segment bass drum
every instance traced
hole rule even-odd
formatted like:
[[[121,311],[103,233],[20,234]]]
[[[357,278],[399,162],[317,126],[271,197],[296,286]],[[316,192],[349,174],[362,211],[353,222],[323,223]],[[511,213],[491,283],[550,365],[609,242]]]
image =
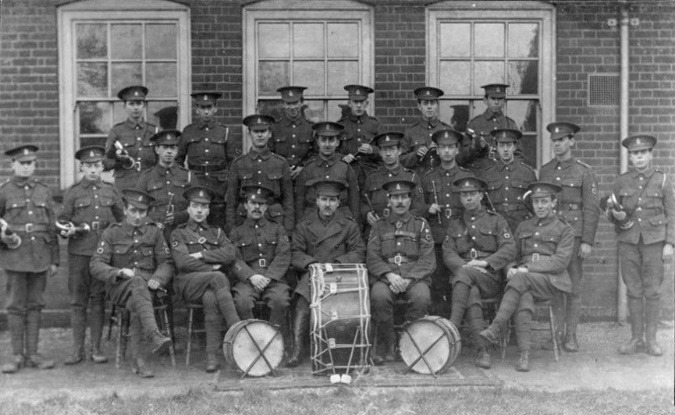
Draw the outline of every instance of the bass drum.
[[[422,374],[436,374],[448,369],[459,355],[461,351],[461,340],[458,329],[447,319],[437,316],[425,316],[406,325],[402,330],[399,342],[400,355],[403,361],[410,370]]]
[[[279,365],[284,355],[284,346],[283,337],[278,329],[266,321],[251,319],[241,321],[232,325],[225,335],[223,347],[225,359],[230,366],[234,367],[245,375],[256,377],[264,376],[274,371]]]

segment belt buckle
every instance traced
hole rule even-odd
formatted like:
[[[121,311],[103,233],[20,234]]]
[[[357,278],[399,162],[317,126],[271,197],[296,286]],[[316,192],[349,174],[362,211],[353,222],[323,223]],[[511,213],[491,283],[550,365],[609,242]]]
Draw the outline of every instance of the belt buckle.
[[[390,209],[388,208],[384,208],[383,211],[383,217],[386,218],[388,217],[390,213]]]
[[[478,255],[476,249],[474,248],[473,247],[470,251],[470,255],[471,259],[477,259]]]
[[[141,164],[140,160],[134,162],[134,166],[138,173],[139,172],[141,171]]]
[[[450,219],[452,215],[452,210],[451,208],[447,208],[444,210],[445,215],[447,219]]]
[[[200,237],[197,241],[198,243],[203,245],[206,241],[206,238],[204,237]]]
[[[28,233],[32,233],[34,230],[34,224],[32,223],[26,223],[25,226],[25,232]]]
[[[394,263],[398,266],[400,266],[402,262],[402,256],[399,254],[397,254],[394,258]]]
[[[540,260],[540,256],[539,253],[533,253],[532,256],[532,262],[536,262]]]
[[[266,259],[262,258],[261,257],[258,261],[259,266],[262,268],[266,268],[267,266],[267,264]]]
[[[91,223],[91,230],[97,231],[100,230],[100,223],[99,221],[95,221]]]

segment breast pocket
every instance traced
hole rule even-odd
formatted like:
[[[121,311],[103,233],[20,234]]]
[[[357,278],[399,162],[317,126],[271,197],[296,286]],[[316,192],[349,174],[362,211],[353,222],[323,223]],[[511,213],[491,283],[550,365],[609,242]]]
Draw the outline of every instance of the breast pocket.
[[[259,253],[257,249],[253,244],[252,238],[248,237],[245,237],[235,242],[235,246],[239,249],[241,255],[244,262],[249,262],[255,260],[259,257]]]
[[[580,203],[582,200],[582,183],[581,179],[576,180],[574,179],[567,179],[562,181],[561,186],[562,186],[561,199],[562,203]]]
[[[497,233],[495,229],[485,228],[480,230],[477,235],[477,244],[479,249],[483,251],[490,252],[495,252],[497,249]]]
[[[153,247],[149,246],[141,246],[140,249],[140,253],[141,255],[138,261],[138,268],[146,270],[154,270],[154,251]]]
[[[147,186],[147,192],[152,195],[154,196],[159,193],[162,193],[164,189],[164,182],[156,181],[150,181]]]

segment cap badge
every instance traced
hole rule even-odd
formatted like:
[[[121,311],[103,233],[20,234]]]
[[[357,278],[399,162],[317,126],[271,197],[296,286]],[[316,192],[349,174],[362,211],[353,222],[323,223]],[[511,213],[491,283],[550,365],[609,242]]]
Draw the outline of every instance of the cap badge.
[[[635,141],[636,146],[637,145],[640,145],[641,143],[640,137],[639,139],[638,137]]]
[[[431,93],[430,89],[429,91],[428,89],[425,93],[425,95],[430,95]]]
[[[29,155],[30,153],[29,149],[25,148],[23,151],[24,156],[25,155]]]
[[[356,89],[354,93],[357,95],[360,95],[361,93],[359,89]]]
[[[95,155],[93,150],[91,151],[90,152],[90,157],[94,157]]]
[[[390,141],[391,139],[387,134],[385,137],[385,141]]]
[[[293,91],[291,90],[288,91],[288,96],[293,96]]]
[[[502,138],[507,138],[507,133],[506,132],[502,132]]]
[[[557,133],[559,132],[559,127],[555,127],[554,132]]]
[[[470,185],[470,181],[468,181],[465,183],[465,187],[469,187]]]
[[[143,195],[141,195],[138,197],[138,201],[141,202],[143,201]]]
[[[139,96],[139,92],[137,91],[135,91],[134,94],[134,96]]]
[[[259,196],[260,195],[262,194],[262,189],[260,188],[258,188],[256,192]]]
[[[396,184],[396,190],[401,190],[402,188],[400,183],[398,184]]]
[[[208,95],[204,95],[203,100],[206,101],[208,100]]]
[[[199,193],[199,197],[205,197],[205,195],[204,191],[200,191]]]
[[[501,88],[499,87],[497,87],[496,90],[496,92],[501,92]]]

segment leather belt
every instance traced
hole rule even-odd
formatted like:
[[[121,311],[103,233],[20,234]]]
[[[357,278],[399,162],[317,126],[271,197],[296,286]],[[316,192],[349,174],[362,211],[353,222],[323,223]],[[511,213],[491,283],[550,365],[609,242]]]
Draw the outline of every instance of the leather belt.
[[[523,204],[519,203],[496,203],[498,204],[494,204],[495,208],[499,211],[511,211],[522,210],[526,210],[525,206]]]
[[[388,262],[391,263],[395,264],[399,266],[407,263],[414,262],[415,260],[406,256],[405,256],[398,254],[395,256],[387,259]]]
[[[533,254],[525,256],[522,258],[521,263],[532,262],[536,262],[549,257],[551,256],[537,253],[533,253]]]
[[[90,229],[96,231],[105,229],[109,224],[109,222],[105,221],[94,221],[90,223],[86,223],[90,226]]]
[[[577,203],[561,203],[559,207],[558,206],[558,210],[563,211],[581,210],[582,209],[582,205]]]
[[[266,259],[262,258],[260,258],[260,259],[247,262],[247,265],[251,266],[249,267],[268,268],[269,266],[269,264]]]
[[[49,230],[48,226],[44,224],[39,224],[27,223],[22,225],[13,224],[9,224],[9,229],[14,232],[23,232],[27,233],[38,232],[44,232]]]
[[[489,256],[493,254],[488,252],[477,250],[472,248],[469,252],[467,252],[462,255],[462,259],[466,260],[477,259],[481,259],[489,257]]]
[[[201,165],[189,164],[188,162],[188,168],[193,171],[206,173],[204,172],[214,172],[224,170],[226,169],[226,165],[221,163],[222,164],[205,165]]]

